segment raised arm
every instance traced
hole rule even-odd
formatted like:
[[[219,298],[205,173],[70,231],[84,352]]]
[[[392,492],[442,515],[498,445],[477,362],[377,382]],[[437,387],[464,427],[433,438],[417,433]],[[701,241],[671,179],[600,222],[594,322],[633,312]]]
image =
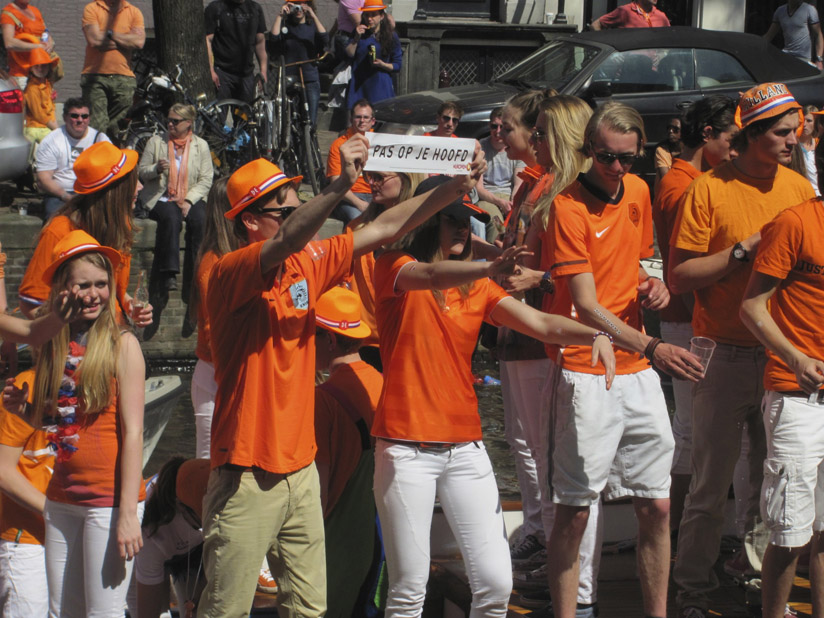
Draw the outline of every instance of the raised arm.
[[[667,281],[672,292],[676,294],[684,294],[707,286],[717,281],[736,269],[742,266],[742,262],[732,257],[733,245],[713,254],[703,254],[682,249],[671,246]],[[760,231],[740,242],[750,257],[754,257],[760,241]]]

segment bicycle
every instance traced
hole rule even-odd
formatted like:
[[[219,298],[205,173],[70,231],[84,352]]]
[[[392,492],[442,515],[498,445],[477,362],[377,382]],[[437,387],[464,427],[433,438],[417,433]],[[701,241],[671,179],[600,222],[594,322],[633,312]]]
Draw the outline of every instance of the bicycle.
[[[302,70],[299,70],[299,80],[293,76],[286,76],[286,68],[322,60],[327,54],[318,58],[286,64],[284,58],[279,59],[277,74],[277,83],[274,100],[275,106],[279,111],[271,129],[277,144],[273,158],[288,176],[302,175],[311,186],[314,194],[318,194],[326,183],[324,164],[318,143],[316,131],[311,121]]]

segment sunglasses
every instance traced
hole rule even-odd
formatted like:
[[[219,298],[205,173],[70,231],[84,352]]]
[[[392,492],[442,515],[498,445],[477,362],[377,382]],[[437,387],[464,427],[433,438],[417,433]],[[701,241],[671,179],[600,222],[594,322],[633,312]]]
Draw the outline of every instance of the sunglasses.
[[[373,184],[382,184],[386,181],[397,177],[397,175],[387,175],[373,172],[366,175],[366,182]]]
[[[275,213],[280,216],[284,220],[286,220],[290,214],[291,214],[295,211],[297,207],[293,206],[285,206],[283,207],[267,208],[263,208],[258,211],[259,214],[270,213]]]
[[[534,141],[539,142],[545,140],[547,136],[546,132],[538,129],[532,130],[531,136]]]
[[[176,127],[177,126],[182,122],[186,121],[186,119],[178,118],[177,119],[173,118],[167,118],[166,120],[167,124],[171,124]]]
[[[604,165],[612,165],[617,159],[622,167],[631,167],[640,157],[640,155],[630,154],[617,154],[606,152],[599,152],[594,149],[594,145],[590,142],[590,148],[593,158],[600,163]]]
[[[68,115],[71,119],[75,119],[75,120],[80,119],[87,120],[90,116],[89,112],[84,114],[78,113],[69,113]]]
[[[444,123],[448,123],[451,122],[455,124],[459,123],[460,119],[459,117],[454,117],[447,115],[442,115],[441,118]]]

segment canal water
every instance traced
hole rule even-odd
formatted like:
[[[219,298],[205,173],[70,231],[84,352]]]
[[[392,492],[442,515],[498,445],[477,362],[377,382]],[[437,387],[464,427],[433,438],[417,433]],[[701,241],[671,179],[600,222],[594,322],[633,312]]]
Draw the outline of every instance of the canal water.
[[[173,362],[165,361],[154,361],[149,363],[151,375],[178,373],[184,381],[185,390],[144,472],[147,477],[157,472],[166,460],[176,455],[193,458],[195,451],[195,427],[190,394],[191,377],[194,367],[194,361]],[[519,500],[520,497],[514,464],[504,436],[504,422],[501,387],[493,384],[487,385],[482,384],[475,387],[478,398],[484,441],[494,467],[502,500]],[[482,348],[473,359],[472,367],[474,375],[481,378],[488,376],[497,380],[499,376],[498,365]]]

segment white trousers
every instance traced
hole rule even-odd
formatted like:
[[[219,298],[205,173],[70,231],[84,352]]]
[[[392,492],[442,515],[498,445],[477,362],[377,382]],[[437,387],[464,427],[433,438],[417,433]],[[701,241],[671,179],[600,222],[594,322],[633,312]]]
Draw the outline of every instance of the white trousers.
[[[101,507],[86,507],[56,502],[47,499],[44,514],[46,529],[46,570],[48,582],[49,618],[105,618],[122,618],[134,561],[126,561],[120,557],[117,543],[116,530],[119,508]],[[142,519],[144,504],[140,502],[137,511],[138,520]]]
[[[430,568],[430,534],[435,498],[439,499],[449,525],[461,550],[472,594],[470,618],[505,617],[512,588],[511,562],[497,486],[490,460],[482,442],[470,443],[449,449],[436,449],[393,443],[379,439],[376,446],[374,491],[382,528],[389,578],[386,618],[417,618],[422,612]]]
[[[210,459],[211,425],[214,411],[217,386],[214,376],[214,365],[198,358],[193,374],[191,385],[191,398],[194,410],[196,433],[196,458]]]
[[[45,550],[42,545],[19,543],[0,538],[0,616],[7,618],[45,618],[48,613]]]
[[[537,464],[535,456],[540,450],[540,428],[542,404],[541,392],[548,374],[550,363],[549,359],[533,359],[535,360],[500,361],[500,371],[504,409],[505,436],[515,463],[522,501],[523,523],[521,530],[521,539],[528,535],[534,535],[542,544],[546,543],[541,514],[541,489]]]

